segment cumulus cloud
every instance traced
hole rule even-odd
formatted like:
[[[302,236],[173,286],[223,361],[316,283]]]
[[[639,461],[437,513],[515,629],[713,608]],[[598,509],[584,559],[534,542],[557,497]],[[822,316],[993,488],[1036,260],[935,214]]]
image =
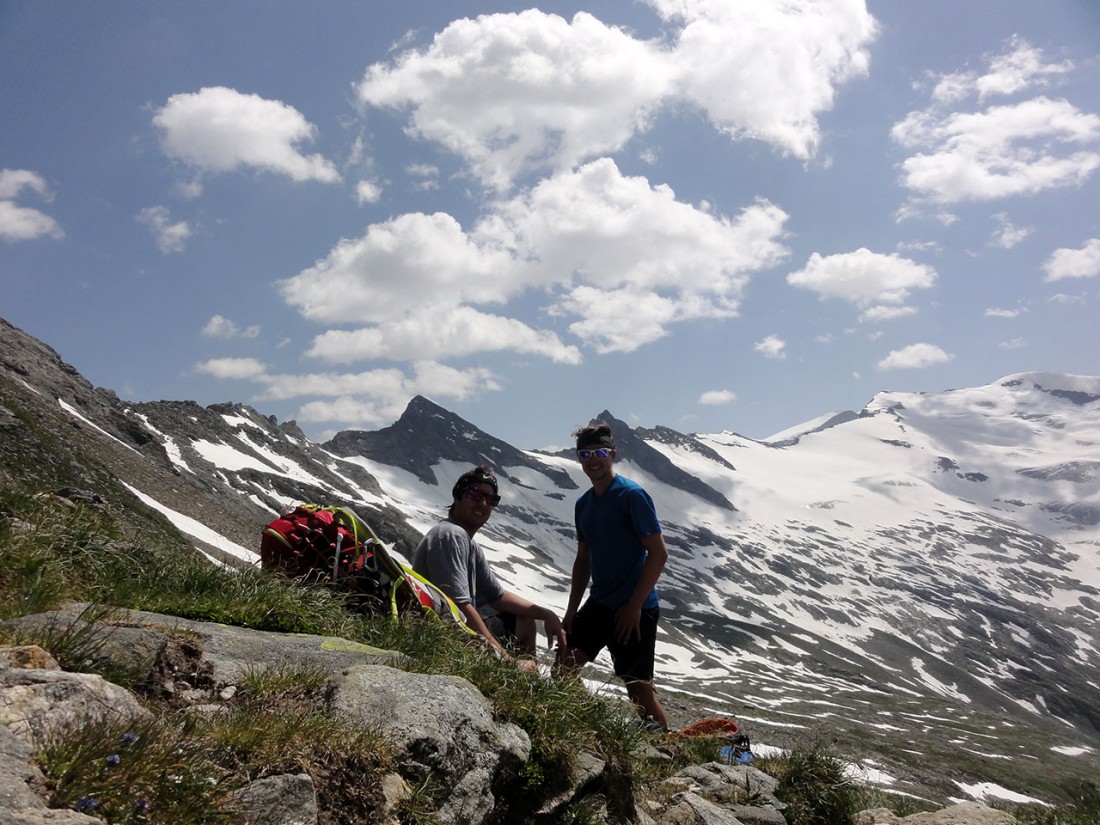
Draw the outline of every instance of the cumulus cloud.
[[[506,250],[485,248],[467,234],[453,217],[444,213],[408,213],[385,222],[371,225],[361,238],[341,240],[326,257],[295,276],[278,284],[283,298],[309,320],[325,324],[348,323],[371,324],[390,322],[425,304],[504,303],[524,286],[508,274],[515,269],[514,256]]]
[[[666,20],[683,25],[670,58],[678,79],[677,96],[700,107],[716,127],[735,138],[760,138],[799,158],[809,158],[817,151],[821,138],[817,115],[832,108],[837,86],[868,73],[870,58],[867,49],[879,31],[863,0],[791,0],[782,3],[734,2],[727,0],[647,0]]]
[[[254,338],[258,336],[261,329],[259,325],[251,325],[242,329],[238,324],[220,315],[213,315],[200,332],[203,337],[222,339],[243,338]]]
[[[209,360],[196,365],[196,371],[219,379],[238,380],[262,380],[268,375],[264,364],[256,359],[248,358],[220,358]]]
[[[769,335],[754,345],[754,350],[767,358],[781,360],[786,358],[785,348],[787,343],[775,335]]]
[[[948,111],[949,107],[975,94],[979,104],[989,96],[1014,94],[1047,84],[1052,78],[1072,71],[1073,63],[1043,64],[1041,52],[1016,37],[1007,44],[1005,53],[990,59],[986,74],[961,73],[944,76],[934,88],[931,107],[910,113],[890,130],[895,143],[918,152],[901,162],[902,183],[919,197],[940,204],[997,199],[1083,183],[1100,165],[1100,154],[1095,147],[1100,139],[1100,116],[1083,112],[1067,101],[1043,96],[975,111]]]
[[[412,309],[407,315],[367,328],[349,331],[331,330],[316,337],[306,354],[333,363],[350,363],[366,359],[421,360],[457,357],[478,353],[504,350],[526,354],[541,355],[559,363],[578,364],[581,360],[580,351],[574,346],[567,346],[552,332],[536,330],[518,320],[482,312],[467,306],[448,307],[428,306]]]
[[[15,200],[25,190],[29,189],[47,202],[51,201],[53,196],[44,179],[34,171],[24,170],[2,169],[0,173],[0,239],[11,242],[31,240],[45,236],[60,238],[65,235],[59,224],[51,217],[36,209],[15,204]]]
[[[499,390],[500,386],[492,372],[484,368],[458,369],[431,361],[415,362],[410,376],[399,369],[381,369],[352,373],[323,373],[285,374],[271,373],[261,361],[249,358],[218,358],[196,364],[195,371],[221,379],[251,381],[262,385],[256,400],[280,400],[298,398],[314,398],[300,406],[296,419],[303,422],[330,422],[347,425],[373,426],[388,423],[398,417],[413,396],[430,394],[434,397],[463,400],[485,392]]]
[[[148,226],[153,233],[158,247],[163,253],[182,252],[185,248],[187,240],[193,232],[186,221],[171,222],[169,210],[163,206],[156,206],[142,209],[137,218],[138,222]]]
[[[993,317],[1010,319],[1015,318],[1022,314],[1023,310],[1019,309],[1010,309],[992,308],[993,307],[985,309],[984,317]]]
[[[391,63],[370,65],[356,90],[362,104],[408,112],[410,134],[438,143],[465,160],[473,175],[498,191],[507,190],[518,176],[533,170],[565,170],[594,157],[617,151],[646,129],[661,106],[696,106],[719,129],[732,137],[761,139],[798,158],[812,157],[821,139],[816,116],[832,107],[837,85],[868,73],[868,47],[878,27],[861,0],[790,0],[784,3],[730,3],[725,0],[650,0],[650,4],[673,30],[668,42],[640,40],[581,11],[569,20],[533,9],[515,14],[495,14],[451,22],[425,49],[401,52]]]
[[[1079,278],[1094,277],[1100,274],[1100,238],[1091,238],[1082,249],[1059,248],[1055,250],[1044,263],[1042,268],[1045,273],[1044,281],[1050,282],[1070,278]]]
[[[377,203],[382,197],[382,188],[372,181],[362,180],[357,183],[356,188],[356,198],[359,204],[372,203]]]
[[[995,220],[999,221],[1000,225],[993,233],[993,245],[1006,249],[1012,249],[1032,234],[1034,230],[1030,227],[1015,227],[1005,213],[999,213],[993,216]]]
[[[955,357],[936,346],[925,343],[917,343],[905,347],[899,350],[892,351],[884,358],[878,362],[877,369],[881,370],[896,369],[911,369],[922,368],[951,361]]]
[[[864,309],[863,320],[885,320],[911,314],[915,309],[902,306],[916,289],[928,289],[935,284],[936,274],[933,268],[894,253],[888,254],[874,253],[864,247],[853,252],[824,256],[814,252],[803,268],[788,275],[787,280],[789,284],[816,292],[822,298],[837,298],[848,301]]]
[[[206,87],[197,92],[172,95],[154,117],[153,124],[161,131],[161,147],[166,154],[207,172],[227,172],[243,167],[253,167],[285,175],[296,181],[338,182],[341,178],[334,165],[319,154],[305,155],[298,150],[298,144],[314,140],[316,130],[298,110],[284,103],[224,87]]]
[[[653,187],[643,178],[623,176],[611,159],[603,159],[545,180],[528,192],[498,203],[468,233],[449,214],[407,214],[369,227],[363,237],[341,241],[325,259],[279,285],[284,299],[310,320],[325,324],[352,323],[367,326],[354,332],[319,336],[312,354],[324,357],[397,357],[404,346],[426,357],[441,357],[448,349],[465,353],[510,348],[572,364],[579,360],[579,353],[552,334],[503,317],[456,310],[462,305],[504,305],[527,292],[548,295],[547,318],[566,320],[570,332],[598,352],[631,351],[666,334],[670,325],[699,318],[735,316],[750,273],[778,264],[788,253],[780,241],[787,215],[769,202],[759,201],[732,218],[704,211],[679,201],[668,186]],[[440,345],[414,341],[439,335]],[[402,347],[386,342],[391,334]]]
[[[939,203],[990,200],[1083,183],[1100,165],[1100,152],[1083,148],[1100,140],[1100,116],[1082,112],[1067,101],[1042,97],[1017,104],[993,107],[977,113],[954,113],[941,117],[928,112],[913,112],[891,130],[893,139],[906,148],[928,149],[905,160],[901,163],[903,185]]]
[[[736,400],[737,396],[733,391],[725,390],[711,390],[701,394],[697,402],[699,405],[722,405],[730,403]]]
[[[655,45],[638,40],[582,11],[569,20],[533,9],[516,14],[495,14],[452,22],[422,51],[405,51],[391,64],[370,65],[357,88],[360,101],[367,105],[409,110],[411,134],[440,144],[466,160],[477,177],[497,189],[507,189],[516,175],[533,168],[567,169],[590,156],[618,150],[645,124],[647,115],[671,86],[672,72],[666,55]]]
[[[1055,79],[1072,71],[1075,65],[1070,60],[1057,64],[1044,63],[1042,52],[1018,36],[1014,36],[1006,42],[1003,53],[988,58],[989,68],[988,73],[962,72],[946,74],[939,79],[932,94],[933,100],[942,103],[953,103],[975,93],[980,101],[991,95],[1011,95],[1031,88],[1047,86]]]

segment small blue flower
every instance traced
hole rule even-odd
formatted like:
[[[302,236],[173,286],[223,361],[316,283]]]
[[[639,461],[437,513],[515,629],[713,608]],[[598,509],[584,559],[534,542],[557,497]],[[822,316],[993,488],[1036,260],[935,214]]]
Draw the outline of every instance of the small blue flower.
[[[105,760],[108,766],[116,766],[120,764],[121,758],[119,754],[110,754]]]
[[[129,745],[134,743],[137,739],[137,735],[131,732],[128,732],[122,735],[121,740],[124,745]]]
[[[94,810],[98,805],[98,800],[90,796],[84,796],[77,800],[75,809],[79,812],[86,812]]]
[[[150,808],[150,803],[144,799],[140,799],[135,805],[135,812],[139,814],[143,814],[147,812]]]

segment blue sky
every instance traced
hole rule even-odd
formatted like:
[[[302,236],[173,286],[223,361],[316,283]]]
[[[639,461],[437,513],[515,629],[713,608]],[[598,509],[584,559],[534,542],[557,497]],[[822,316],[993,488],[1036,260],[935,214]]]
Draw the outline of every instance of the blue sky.
[[[300,425],[316,440],[342,429],[386,427],[420,393],[520,448],[566,444],[571,430],[605,408],[634,425],[763,437],[830,411],[862,407],[878,390],[931,391],[984,384],[1018,371],[1100,374],[1100,5],[1090,0],[923,0],[919,3],[845,0],[646,0],[590,3],[344,2],[0,2],[0,315],[52,346],[91,381],[131,400],[240,401]]]

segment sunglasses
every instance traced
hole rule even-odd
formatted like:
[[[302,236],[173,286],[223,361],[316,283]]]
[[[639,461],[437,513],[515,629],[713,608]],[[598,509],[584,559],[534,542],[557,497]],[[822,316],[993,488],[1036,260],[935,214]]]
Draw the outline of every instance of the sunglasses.
[[[587,461],[593,458],[601,460],[607,459],[610,456],[611,450],[606,448],[598,448],[593,450],[585,449],[577,450],[577,455],[580,461]]]
[[[501,500],[500,496],[492,493],[488,493],[478,488],[470,488],[465,494],[467,498],[476,503],[480,503],[484,499],[492,506],[497,506]]]

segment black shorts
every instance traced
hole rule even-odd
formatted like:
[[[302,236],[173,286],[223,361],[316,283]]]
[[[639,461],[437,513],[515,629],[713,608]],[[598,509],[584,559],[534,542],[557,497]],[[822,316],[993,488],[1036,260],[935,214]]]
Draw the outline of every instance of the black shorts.
[[[515,614],[504,612],[498,612],[483,619],[488,629],[505,647],[515,651],[517,644],[517,638],[516,634],[517,618]]]
[[[569,648],[583,651],[590,662],[606,647],[613,661],[615,675],[627,681],[652,681],[654,673],[655,643],[660,611],[658,607],[641,609],[641,639],[633,635],[626,644],[619,643],[615,638],[615,611],[590,599],[583,604],[574,617],[571,631],[567,635]]]

